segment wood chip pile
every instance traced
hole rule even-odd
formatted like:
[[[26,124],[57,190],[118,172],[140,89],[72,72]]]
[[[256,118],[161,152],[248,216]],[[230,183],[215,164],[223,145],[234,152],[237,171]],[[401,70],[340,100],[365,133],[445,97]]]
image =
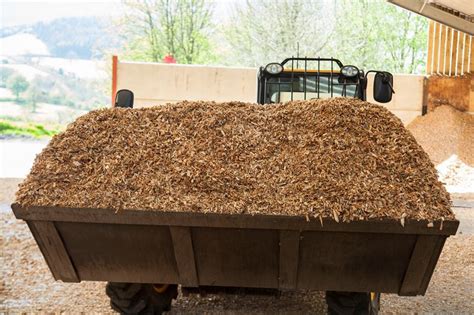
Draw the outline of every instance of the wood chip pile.
[[[424,116],[420,116],[407,126],[408,130],[413,134],[418,142],[429,155],[432,161],[436,164],[440,163],[455,155],[466,164],[474,167],[474,115],[460,111],[448,105],[443,105]]]
[[[329,217],[339,221],[364,220],[376,218],[394,218],[402,221],[406,218],[434,220],[454,218],[450,208],[449,194],[438,180],[435,169],[428,156],[404,127],[401,121],[383,107],[354,99],[337,98],[329,100],[300,101],[274,105],[260,105],[241,103],[186,102],[143,109],[104,109],[91,112],[81,117],[69,126],[65,132],[55,137],[37,158],[31,171],[17,193],[17,202],[24,206],[47,206],[201,212],[212,213],[297,215],[308,218]]]

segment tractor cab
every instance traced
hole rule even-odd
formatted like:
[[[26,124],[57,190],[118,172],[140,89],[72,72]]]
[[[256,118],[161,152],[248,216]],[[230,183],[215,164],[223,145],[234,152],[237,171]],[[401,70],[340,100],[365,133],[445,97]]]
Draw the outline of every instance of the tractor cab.
[[[258,92],[257,102],[261,104],[266,104],[279,103],[296,100],[306,100],[323,98],[342,97],[359,98],[357,99],[366,100],[367,76],[370,72],[375,73],[374,82],[374,98],[377,102],[386,103],[390,101],[394,92],[393,87],[393,77],[391,73],[384,71],[371,70],[365,73],[364,71],[352,65],[343,65],[340,60],[332,58],[301,58],[288,58],[279,63],[270,63],[264,67],[260,67],[258,75]]]

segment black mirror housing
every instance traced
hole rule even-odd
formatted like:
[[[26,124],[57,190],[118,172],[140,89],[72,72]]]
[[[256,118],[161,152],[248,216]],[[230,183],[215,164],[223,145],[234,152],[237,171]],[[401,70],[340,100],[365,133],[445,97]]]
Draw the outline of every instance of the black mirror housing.
[[[392,98],[392,94],[394,93],[393,86],[393,75],[388,72],[376,72],[374,79],[373,94],[373,98],[378,102],[382,103],[386,103],[390,102]]]
[[[118,91],[117,92],[115,98],[115,107],[128,108],[133,108],[134,97],[134,93],[131,91],[126,89],[122,89]]]

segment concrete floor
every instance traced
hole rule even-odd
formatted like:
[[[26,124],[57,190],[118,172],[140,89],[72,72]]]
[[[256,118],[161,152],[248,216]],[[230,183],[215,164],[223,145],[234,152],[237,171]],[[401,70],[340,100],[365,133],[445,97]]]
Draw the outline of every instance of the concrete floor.
[[[28,174],[36,156],[47,144],[49,140],[14,139],[6,139],[0,140],[0,178],[23,178]]]

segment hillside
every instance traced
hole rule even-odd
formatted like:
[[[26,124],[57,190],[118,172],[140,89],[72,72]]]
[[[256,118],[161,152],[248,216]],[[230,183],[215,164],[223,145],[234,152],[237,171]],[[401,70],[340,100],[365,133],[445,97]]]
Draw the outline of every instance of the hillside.
[[[46,23],[42,22],[29,25],[25,25],[3,28],[0,29],[0,38],[6,38],[14,35],[25,34],[30,34],[34,36],[46,45],[46,49],[52,57],[56,57],[72,59],[87,59],[100,58],[106,49],[117,46],[118,39],[110,29],[110,24],[108,19],[97,17],[69,17],[54,20]],[[31,54],[43,54],[45,50],[43,48],[40,52],[30,51]],[[4,46],[6,50],[8,46]]]
[[[15,128],[16,132],[20,129],[29,128],[31,122],[45,124],[62,125],[66,124],[90,109],[102,106],[109,101],[106,89],[107,74],[103,56],[114,43],[113,37],[108,30],[108,23],[106,19],[95,17],[73,17],[57,19],[50,22],[43,22],[27,25],[14,26],[0,29],[0,104],[0,121]],[[0,130],[0,134],[5,133]]]
[[[45,43],[38,38],[34,35],[29,33],[17,33],[12,35],[0,38],[0,47],[2,47],[0,51],[0,55],[5,56],[31,55],[38,56],[46,56],[50,55],[49,51]]]

